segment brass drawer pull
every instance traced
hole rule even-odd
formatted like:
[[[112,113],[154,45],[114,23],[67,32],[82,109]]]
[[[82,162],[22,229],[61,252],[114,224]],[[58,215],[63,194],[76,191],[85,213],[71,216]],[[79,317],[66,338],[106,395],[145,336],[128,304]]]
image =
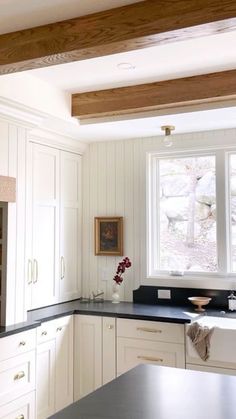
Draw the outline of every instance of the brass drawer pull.
[[[115,327],[112,325],[108,325],[108,329],[111,330]]]
[[[20,415],[15,418],[16,419],[24,419],[25,418],[23,414]]]
[[[41,334],[42,336],[46,336],[47,335],[47,331],[43,331]]]
[[[137,356],[138,359],[152,362],[163,362],[163,359],[159,358],[144,356]]]
[[[62,331],[62,327],[58,327],[56,330],[57,332]]]
[[[145,327],[137,327],[137,330],[140,331],[154,333],[162,333],[162,330],[149,328]]]
[[[26,342],[25,341],[21,341],[19,344],[19,346],[25,346],[26,344]]]
[[[23,371],[21,371],[17,373],[14,377],[14,381],[20,380],[21,379],[25,377],[25,372]]]

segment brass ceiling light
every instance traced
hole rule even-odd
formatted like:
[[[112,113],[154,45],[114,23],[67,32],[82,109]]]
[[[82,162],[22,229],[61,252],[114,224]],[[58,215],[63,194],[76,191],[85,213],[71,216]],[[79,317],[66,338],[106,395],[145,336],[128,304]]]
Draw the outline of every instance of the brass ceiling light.
[[[164,132],[165,130],[165,136],[163,140],[162,141],[163,145],[166,147],[170,147],[174,144],[173,143],[171,139],[170,140],[171,132],[175,130],[175,126],[169,125],[163,125],[165,126],[161,126],[161,128]]]

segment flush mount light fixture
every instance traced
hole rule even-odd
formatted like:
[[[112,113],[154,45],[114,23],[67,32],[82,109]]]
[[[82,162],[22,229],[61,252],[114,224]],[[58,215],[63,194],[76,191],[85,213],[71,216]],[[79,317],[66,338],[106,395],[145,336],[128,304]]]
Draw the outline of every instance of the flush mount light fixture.
[[[161,128],[164,132],[165,130],[165,136],[163,140],[162,141],[163,145],[166,147],[171,147],[173,144],[172,140],[170,138],[171,133],[174,129],[175,131],[175,126],[169,125],[164,125],[166,126],[161,126]]]
[[[135,69],[135,66],[132,64],[128,62],[122,62],[118,64],[117,63],[117,68],[118,68],[122,70],[131,70]]]

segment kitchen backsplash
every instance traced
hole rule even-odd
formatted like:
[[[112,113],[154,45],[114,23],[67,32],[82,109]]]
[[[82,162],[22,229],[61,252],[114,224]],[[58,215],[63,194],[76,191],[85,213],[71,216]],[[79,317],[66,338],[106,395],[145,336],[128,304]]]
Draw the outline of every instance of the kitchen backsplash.
[[[228,301],[229,291],[227,290],[198,289],[192,288],[176,288],[168,287],[146,286],[140,286],[139,288],[133,291],[133,302],[136,303],[147,304],[164,305],[168,305],[172,304],[178,306],[192,306],[192,304],[188,301],[188,297],[197,296],[204,296],[211,297],[212,299],[207,307],[225,309],[229,308],[228,307]]]

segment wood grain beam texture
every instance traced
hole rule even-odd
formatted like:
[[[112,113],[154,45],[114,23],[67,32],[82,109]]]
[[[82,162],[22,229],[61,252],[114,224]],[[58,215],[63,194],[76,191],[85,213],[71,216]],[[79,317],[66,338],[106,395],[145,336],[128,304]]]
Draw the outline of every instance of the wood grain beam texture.
[[[0,35],[0,74],[3,74],[43,67],[122,52],[144,48],[160,44],[229,31],[236,29],[236,0],[147,0],[141,2],[82,17],[7,34]]]
[[[208,103],[219,101],[219,107],[224,107],[228,100],[236,99],[236,70],[231,70],[222,72],[163,81],[152,83],[106,90],[90,92],[72,95],[72,115],[81,119],[87,119],[119,115],[138,113],[155,110],[175,108],[197,104]]]

